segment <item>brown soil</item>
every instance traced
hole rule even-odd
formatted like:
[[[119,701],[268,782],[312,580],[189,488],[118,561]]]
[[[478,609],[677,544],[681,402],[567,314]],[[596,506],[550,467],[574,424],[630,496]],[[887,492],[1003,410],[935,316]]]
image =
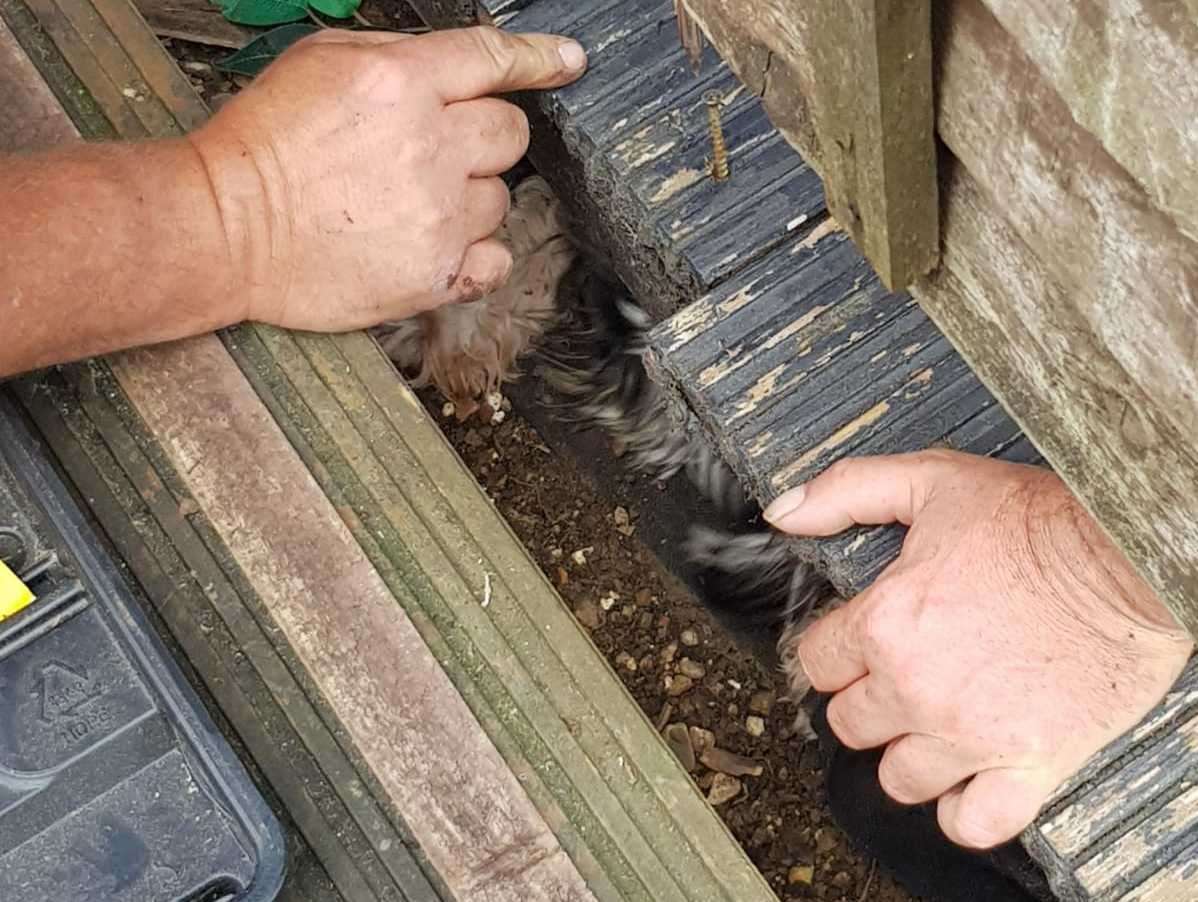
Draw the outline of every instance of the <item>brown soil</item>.
[[[660,563],[636,535],[638,493],[604,498],[574,462],[553,453],[527,421],[513,414],[498,427],[458,422],[441,417],[442,400],[431,391],[421,396],[451,442],[648,716],[662,729],[676,723],[712,732],[717,747],[745,756],[763,767],[761,776],[741,776],[741,793],[716,808],[781,899],[906,902],[912,898],[852,848],[827,811],[816,747],[792,734],[793,706],[781,699],[785,684],[732,641],[688,591]],[[699,787],[709,792],[716,772],[698,763],[691,773]],[[749,717],[760,717],[765,730],[758,736],[750,735]]]
[[[499,427],[464,424],[440,418],[441,399],[425,392],[424,400],[452,443],[649,717],[677,737],[681,726],[710,731],[718,748],[744,756],[762,768],[761,776],[741,775],[739,793],[715,807],[782,900],[821,899],[833,902],[911,902],[912,897],[853,848],[828,814],[816,748],[791,734],[792,706],[778,699],[785,686],[734,642],[636,536],[636,495],[604,498],[574,462],[553,453],[526,421],[513,414]],[[214,70],[212,63],[230,54],[228,50],[168,38],[163,44],[181,63],[205,100],[216,109],[247,82]],[[401,0],[366,0],[361,11],[371,21],[402,27],[414,24]],[[710,793],[717,773],[699,762],[691,772],[700,789]]]

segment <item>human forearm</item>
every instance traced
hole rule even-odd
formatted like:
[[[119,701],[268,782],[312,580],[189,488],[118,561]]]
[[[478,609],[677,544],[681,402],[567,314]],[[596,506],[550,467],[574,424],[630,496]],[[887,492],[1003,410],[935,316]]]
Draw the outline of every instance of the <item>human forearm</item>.
[[[404,318],[439,305],[479,297],[502,285],[513,267],[510,250],[494,236],[510,202],[501,174],[514,165],[528,147],[528,120],[518,108],[493,96],[566,84],[582,73],[586,53],[574,42],[548,35],[513,35],[489,27],[443,31],[419,37],[325,29],[296,43],[205,125],[184,139],[120,146],[80,146],[37,157],[0,159],[0,376],[126,347],[176,338],[251,319],[291,329],[346,331]]]
[[[183,139],[128,145],[77,145],[43,154],[6,158],[0,173],[0,307],[0,333],[9,337],[0,344],[0,376],[125,348],[196,334],[238,322],[244,309],[234,282],[233,257],[203,163],[189,142]]]

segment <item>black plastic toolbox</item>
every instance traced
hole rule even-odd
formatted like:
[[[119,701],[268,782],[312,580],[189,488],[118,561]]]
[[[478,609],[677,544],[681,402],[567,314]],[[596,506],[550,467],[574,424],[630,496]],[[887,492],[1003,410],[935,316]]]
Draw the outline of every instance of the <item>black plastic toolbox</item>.
[[[37,596],[30,605],[0,621],[0,902],[116,902],[269,902],[279,893],[285,870],[285,845],[278,822],[141,613],[123,577],[96,538],[41,447],[0,388],[0,557]]]

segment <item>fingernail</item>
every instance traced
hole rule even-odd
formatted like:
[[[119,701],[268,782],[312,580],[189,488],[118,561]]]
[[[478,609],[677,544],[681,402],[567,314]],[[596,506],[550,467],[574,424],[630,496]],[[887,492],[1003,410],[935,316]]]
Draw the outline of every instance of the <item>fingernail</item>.
[[[572,70],[581,70],[586,64],[586,55],[585,51],[581,45],[575,41],[571,40],[565,40],[558,45],[558,51],[561,58],[567,69]]]
[[[766,509],[763,514],[765,520],[773,525],[778,525],[780,521],[784,520],[800,507],[805,498],[806,491],[805,486],[800,485],[784,493],[773,501]]]

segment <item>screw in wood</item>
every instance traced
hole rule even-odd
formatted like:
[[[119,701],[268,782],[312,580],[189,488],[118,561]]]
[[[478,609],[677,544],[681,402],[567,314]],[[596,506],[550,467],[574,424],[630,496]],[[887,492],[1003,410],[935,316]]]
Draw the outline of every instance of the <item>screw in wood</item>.
[[[730,172],[727,149],[722,128],[720,111],[723,103],[723,96],[718,90],[711,90],[704,93],[703,99],[707,109],[708,123],[713,149],[713,158],[711,166],[711,175],[717,181],[726,180],[729,176]]]

